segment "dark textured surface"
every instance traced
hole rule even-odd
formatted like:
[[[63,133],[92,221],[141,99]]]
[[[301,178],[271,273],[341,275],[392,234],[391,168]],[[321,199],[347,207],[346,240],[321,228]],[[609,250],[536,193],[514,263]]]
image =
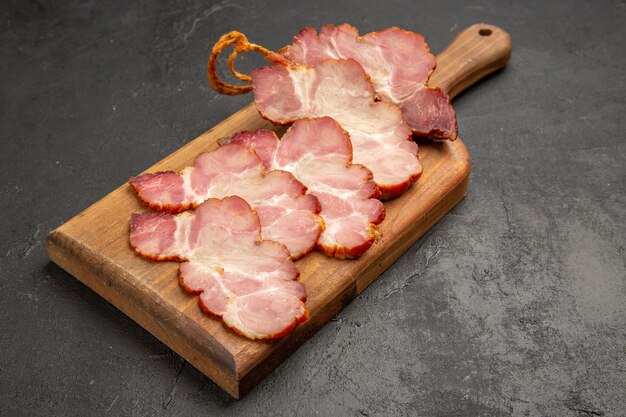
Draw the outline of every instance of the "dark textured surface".
[[[626,416],[626,275],[625,256],[626,213],[625,74],[626,5],[623,1],[587,2],[426,2],[372,1],[251,4],[231,2],[54,2],[4,1],[0,7],[0,209],[0,415],[220,415],[509,416]],[[514,50],[508,68],[455,99],[460,131],[473,159],[469,196],[425,236],[346,309],[241,401],[236,401],[116,309],[47,260],[43,239],[49,231],[247,103],[251,97],[220,97],[209,89],[204,69],[210,46],[223,32],[236,28],[245,31],[251,40],[271,48],[281,47],[302,26],[347,21],[366,32],[394,25],[422,32],[437,53],[465,26],[482,21],[502,26],[513,36]]]

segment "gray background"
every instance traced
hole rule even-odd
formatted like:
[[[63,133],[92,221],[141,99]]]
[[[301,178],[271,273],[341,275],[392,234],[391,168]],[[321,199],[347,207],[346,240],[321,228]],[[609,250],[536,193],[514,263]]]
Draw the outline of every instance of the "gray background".
[[[626,299],[625,276],[626,148],[624,144],[626,4],[622,1],[430,2],[390,1],[242,2],[64,1],[4,1],[0,7],[0,265],[0,415],[200,415],[509,416],[626,416]],[[511,33],[515,48],[508,68],[467,91],[454,101],[461,135],[473,158],[469,195],[356,300],[240,402],[233,399],[128,318],[48,260],[43,241],[49,231],[249,102],[252,98],[219,96],[208,87],[204,69],[211,45],[223,33],[235,28],[245,31],[253,41],[274,49],[284,46],[300,27],[348,21],[366,32],[394,25],[424,33],[433,51],[441,51],[463,27],[482,21],[502,26]]]

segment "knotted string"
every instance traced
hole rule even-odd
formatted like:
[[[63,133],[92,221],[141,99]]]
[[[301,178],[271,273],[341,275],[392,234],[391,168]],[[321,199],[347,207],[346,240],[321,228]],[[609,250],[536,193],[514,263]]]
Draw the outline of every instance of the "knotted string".
[[[249,75],[243,74],[237,71],[234,66],[235,60],[240,52],[245,52],[254,51],[262,54],[266,59],[279,62],[283,60],[279,55],[261,46],[249,42],[247,38],[243,33],[236,31],[232,31],[224,35],[217,41],[212,50],[208,63],[208,77],[212,87],[219,93],[230,95],[236,95],[250,92],[253,88],[252,79]],[[232,75],[238,79],[247,82],[247,84],[241,85],[234,85],[221,80],[217,74],[216,63],[219,56],[223,49],[234,44],[234,49],[228,58],[228,67]]]

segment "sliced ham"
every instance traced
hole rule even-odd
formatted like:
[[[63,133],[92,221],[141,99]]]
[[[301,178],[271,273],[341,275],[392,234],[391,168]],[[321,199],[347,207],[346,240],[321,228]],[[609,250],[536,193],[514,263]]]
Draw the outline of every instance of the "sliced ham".
[[[251,204],[261,219],[263,239],[276,241],[286,245],[294,259],[306,254],[314,247],[323,228],[323,222],[317,214],[320,209],[319,203],[315,197],[306,193],[306,187],[291,174],[284,171],[272,171],[266,172],[260,159],[251,151],[234,143],[199,155],[192,166],[184,169],[179,173],[173,172],[161,172],[141,175],[130,179],[130,183],[134,188],[141,200],[150,208],[175,213],[195,207],[210,198],[220,198],[230,195],[238,195]]]
[[[320,213],[326,227],[318,241],[318,247],[329,255],[339,258],[351,258],[359,256],[369,248],[379,235],[376,225],[384,219],[384,205],[376,198],[381,194],[373,181],[371,172],[361,165],[352,164],[352,150],[349,136],[336,121],[328,117],[296,120],[280,141],[274,132],[263,130],[252,132],[243,132],[221,141],[221,143],[236,143],[254,150],[261,159],[267,169],[278,169],[290,172],[307,187],[310,193],[317,197],[321,205]]]
[[[279,64],[251,71],[256,105],[262,116],[276,123],[285,124],[299,119],[328,116],[333,118],[349,133],[353,151],[353,162],[366,166],[373,174],[373,179],[379,187],[384,199],[399,196],[420,176],[422,169],[417,156],[418,150],[416,143],[410,140],[411,131],[403,119],[402,112],[395,105],[385,102],[376,102],[372,85],[362,67],[353,59],[341,60],[325,60],[312,67]]]
[[[318,33],[314,28],[305,28],[294,37],[293,44],[279,51],[285,57],[295,63],[312,67],[317,65],[326,59],[354,59],[361,64],[370,78],[379,98],[397,105],[402,109],[405,120],[416,134],[434,139],[457,139],[457,126],[455,113],[448,97],[441,89],[428,87],[426,84],[430,75],[437,65],[423,37],[417,33],[403,30],[394,27],[360,36],[356,28],[346,23],[338,26],[324,25]]]
[[[178,260],[183,262],[179,269],[180,282],[188,292],[199,295],[199,301],[203,311],[221,317],[230,328],[251,339],[264,339],[281,337],[292,331],[296,324],[307,319],[308,312],[305,306],[306,292],[304,286],[296,280],[299,274],[286,247],[279,243],[261,239],[260,219],[243,199],[235,196],[222,199],[208,199],[193,212],[186,212],[176,215],[168,213],[151,213],[133,214],[130,225],[130,243],[137,253],[154,260]]]
[[[213,88],[220,93],[232,95],[246,93],[253,90],[257,107],[263,117],[277,124],[288,124],[298,119],[328,116],[334,118],[350,135],[353,147],[353,161],[367,167],[373,174],[374,179],[381,191],[383,199],[399,196],[421,175],[422,168],[417,157],[417,145],[410,140],[412,132],[404,120],[402,111],[392,103],[378,101],[373,87],[362,66],[355,59],[327,59],[312,67],[296,64],[279,54],[252,43],[241,32],[233,31],[222,36],[214,45],[208,64],[208,77]],[[239,53],[247,51],[259,52],[276,65],[257,69],[249,76],[236,71],[233,64]],[[228,67],[233,76],[248,83],[244,85],[233,85],[221,80],[217,73],[217,62],[222,50],[233,45],[233,51],[228,57]]]

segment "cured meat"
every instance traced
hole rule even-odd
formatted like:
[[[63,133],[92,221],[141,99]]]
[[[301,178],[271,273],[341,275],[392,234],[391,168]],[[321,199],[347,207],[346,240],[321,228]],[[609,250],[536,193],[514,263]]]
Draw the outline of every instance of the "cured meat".
[[[196,207],[209,198],[220,198],[230,195],[237,195],[248,201],[258,214],[261,221],[263,239],[277,241],[286,245],[294,259],[307,253],[314,248],[323,227],[323,222],[317,214],[320,208],[317,198],[306,193],[306,187],[291,174],[283,171],[272,171],[266,172],[261,161],[254,153],[241,146],[233,144],[221,147],[213,151],[200,154],[196,159],[193,166],[183,169],[180,173],[172,172],[162,172],[140,175],[129,180],[141,200],[150,208],[175,213]]]
[[[312,67],[290,64],[285,58],[264,49],[260,50],[268,59],[281,63],[253,70],[250,78],[234,71],[233,62],[238,52],[249,50],[259,51],[259,46],[249,43],[242,33],[232,32],[222,37],[215,45],[209,61],[209,77],[212,85],[217,91],[229,94],[238,94],[250,91],[253,85],[256,104],[263,117],[279,124],[288,124],[298,119],[328,116],[333,118],[349,133],[353,150],[353,162],[366,166],[373,174],[373,178],[382,192],[381,198],[391,198],[400,195],[420,176],[422,168],[417,157],[417,146],[410,138],[412,132],[405,122],[399,108],[389,102],[375,102],[375,92],[363,68],[354,59],[340,60],[325,60]],[[235,52],[229,56],[230,71],[240,79],[251,80],[252,84],[244,86],[232,86],[218,79],[216,72],[216,59],[223,48],[235,43]]]
[[[279,51],[282,55],[295,63],[312,67],[317,65],[325,59],[352,58],[361,64],[371,80],[380,99],[393,103],[402,109],[405,121],[416,134],[434,139],[457,139],[457,126],[455,113],[448,97],[441,89],[426,86],[429,77],[436,66],[436,62],[423,37],[419,34],[394,27],[377,32],[371,32],[361,37],[355,27],[347,24],[337,26],[329,25],[323,26],[318,34],[314,28],[305,28],[294,37],[293,44]]]
[[[306,292],[304,286],[296,280],[299,274],[285,246],[279,243],[261,239],[259,218],[242,198],[234,196],[221,199],[209,199],[200,205],[195,212],[186,212],[175,215],[168,213],[145,213],[132,215],[130,226],[130,245],[141,255],[154,260],[178,260],[182,262],[179,268],[180,283],[188,292],[199,295],[199,303],[204,311],[221,317],[227,325],[237,332],[251,339],[277,338],[286,335],[299,323],[307,320],[308,312],[305,306]]]
[[[384,219],[384,205],[376,198],[381,194],[373,181],[371,172],[361,165],[352,164],[352,151],[349,136],[336,121],[328,117],[314,119],[302,119],[295,122],[284,135],[280,141],[272,131],[260,130],[253,132],[243,132],[221,141],[221,143],[237,143],[254,150],[261,159],[267,169],[281,169],[293,173],[321,203],[321,213],[325,227],[318,241],[318,247],[329,255],[339,258],[351,258],[359,256],[369,248],[379,235],[376,225]]]
[[[418,148],[416,143],[410,140],[411,131],[404,121],[400,110],[392,104],[384,102],[374,102],[374,91],[362,67],[354,59],[347,60],[326,60],[313,67],[277,65],[258,69],[252,71],[255,101],[259,110],[264,117],[278,123],[287,123],[302,118],[328,116],[332,117],[349,133],[353,149],[353,161],[366,167],[372,171],[374,180],[380,188],[384,199],[399,196],[420,176],[422,168],[417,157]]]

